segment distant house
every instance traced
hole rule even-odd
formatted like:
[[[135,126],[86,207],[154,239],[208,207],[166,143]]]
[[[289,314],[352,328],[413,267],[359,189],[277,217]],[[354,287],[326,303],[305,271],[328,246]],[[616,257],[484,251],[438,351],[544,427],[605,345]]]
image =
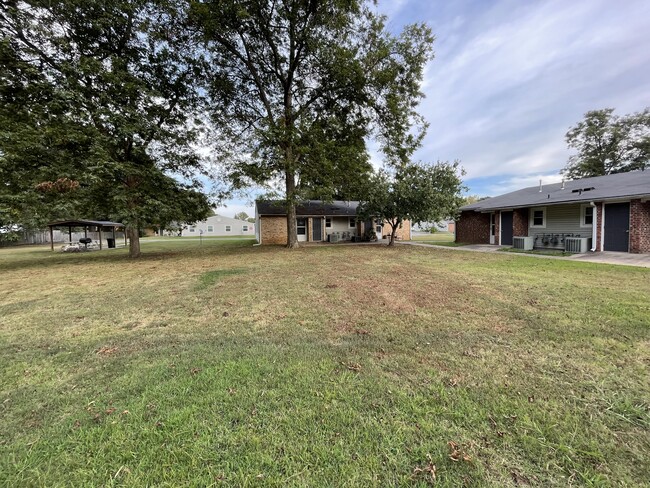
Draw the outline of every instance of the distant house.
[[[443,220],[438,222],[425,222],[418,224],[413,224],[412,229],[414,231],[424,232],[428,232],[431,228],[435,227],[439,231],[453,233],[455,232],[455,220]]]
[[[374,220],[367,220],[363,221],[357,217],[358,201],[341,201],[325,202],[318,200],[308,200],[296,206],[298,242],[318,242],[327,241],[334,242],[355,240],[365,234],[369,228],[374,229],[377,238],[381,239],[390,234],[390,226]],[[283,201],[277,200],[257,200],[256,205],[256,236],[259,244],[286,244],[288,240],[286,209]],[[406,221],[397,232],[397,239],[410,239],[410,222]]]
[[[217,215],[214,215],[203,221],[190,226],[185,226],[182,230],[181,234],[183,237],[194,236],[255,236],[255,224],[245,221]]]
[[[464,243],[478,243],[513,246],[527,249],[556,249],[574,252],[599,251],[611,251],[641,253],[650,253],[650,171],[636,171],[625,173],[568,181],[561,183],[531,187],[487,199],[462,207],[460,217],[456,223],[456,241]]]

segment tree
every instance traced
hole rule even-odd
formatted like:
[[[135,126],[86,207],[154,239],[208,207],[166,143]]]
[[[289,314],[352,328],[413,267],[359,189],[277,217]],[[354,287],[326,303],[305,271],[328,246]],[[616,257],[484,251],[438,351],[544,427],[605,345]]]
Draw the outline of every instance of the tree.
[[[203,102],[196,82],[201,73],[201,58],[186,22],[186,12],[174,2],[163,0],[109,0],[102,2],[62,0],[55,2],[3,1],[0,20],[0,175],[9,177],[0,191],[0,207],[9,220],[32,218],[35,223],[53,215],[90,216],[122,220],[128,227],[131,257],[140,255],[138,229],[146,225],[164,225],[169,219],[192,220],[204,218],[209,209],[207,198],[197,191],[201,185],[193,177],[200,168],[200,160],[192,146],[202,132],[202,122],[197,115]],[[75,190],[62,194],[36,191],[38,184],[57,181],[65,177],[80,184]],[[172,175],[181,176],[187,183],[181,184]]]
[[[247,213],[242,211],[234,215],[234,218],[239,220],[248,221],[249,217]]]
[[[359,206],[359,213],[362,218],[375,218],[389,224],[391,228],[390,246],[394,245],[396,232],[405,220],[410,220],[412,225],[427,222],[434,222],[454,217],[458,209],[463,203],[461,192],[465,190],[461,178],[464,173],[458,162],[439,162],[435,164],[411,163],[402,166],[392,175],[384,171],[377,172],[370,181],[366,195]]]
[[[351,189],[347,182],[362,180],[372,172],[365,141],[372,136],[379,141],[388,160],[395,161],[407,159],[421,140],[424,123],[415,109],[422,95],[420,88],[424,65],[431,56],[432,34],[426,25],[409,25],[399,37],[387,33],[384,18],[377,16],[363,0],[278,0],[236,0],[227,2],[215,1],[192,2],[193,20],[202,32],[211,68],[209,91],[214,121],[229,121],[222,129],[222,145],[242,158],[231,158],[228,171],[235,188],[251,183],[264,184],[280,182],[286,203],[288,247],[298,247],[295,203],[306,197],[317,197],[324,200],[351,195],[357,189]],[[389,144],[394,138],[401,140],[399,145]]]
[[[463,197],[463,205],[468,205],[479,202],[488,198],[490,198],[486,196],[482,197],[477,195],[470,195]]]
[[[614,109],[608,108],[585,113],[583,120],[570,129],[566,135],[567,147],[577,150],[577,154],[570,156],[568,163],[562,173],[570,179],[612,174],[632,171],[645,168],[650,160],[650,107],[643,111],[623,116],[614,115]]]

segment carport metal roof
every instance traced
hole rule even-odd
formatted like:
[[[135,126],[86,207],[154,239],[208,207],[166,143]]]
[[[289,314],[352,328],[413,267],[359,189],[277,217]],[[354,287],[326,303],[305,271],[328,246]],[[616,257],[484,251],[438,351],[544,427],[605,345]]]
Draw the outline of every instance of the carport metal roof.
[[[90,227],[97,227],[99,234],[99,248],[102,249],[102,228],[112,228],[113,239],[115,239],[115,229],[125,227],[125,225],[117,222],[93,220],[64,220],[50,223],[47,225],[49,229],[50,233],[51,250],[54,251],[53,230],[54,228],[61,227],[68,228],[69,237],[70,243],[72,240],[72,228],[79,227],[83,227],[87,238],[87,229]],[[125,246],[126,244],[126,232],[125,234]]]

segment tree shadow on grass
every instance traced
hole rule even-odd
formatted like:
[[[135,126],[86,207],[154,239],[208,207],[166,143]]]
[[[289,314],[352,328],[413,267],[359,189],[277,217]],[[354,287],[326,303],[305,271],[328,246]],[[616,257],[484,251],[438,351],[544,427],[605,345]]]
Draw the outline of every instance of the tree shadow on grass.
[[[136,263],[152,261],[170,260],[193,256],[202,255],[208,256],[215,255],[227,256],[244,252],[250,252],[253,248],[250,242],[224,242],[217,245],[179,247],[150,250],[144,249],[140,257],[136,259],[130,258],[126,249],[111,250],[71,253],[52,252],[48,250],[34,250],[18,257],[0,254],[0,272],[39,268],[43,269],[61,266],[73,266],[93,264],[112,264]]]

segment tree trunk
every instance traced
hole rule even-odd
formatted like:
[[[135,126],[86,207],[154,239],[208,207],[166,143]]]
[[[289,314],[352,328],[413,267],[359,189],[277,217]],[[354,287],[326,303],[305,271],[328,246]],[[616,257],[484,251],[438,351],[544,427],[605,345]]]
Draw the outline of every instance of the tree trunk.
[[[287,171],[286,178],[287,217],[287,247],[294,249],[299,247],[297,232],[295,197],[295,178],[293,172]]]
[[[139,232],[137,223],[133,223],[127,227],[127,231],[129,238],[129,257],[134,258],[140,257],[141,253],[140,249]]]
[[[394,246],[396,231],[400,223],[399,221],[395,223],[394,222],[390,222],[391,228],[391,234],[388,246]]]

